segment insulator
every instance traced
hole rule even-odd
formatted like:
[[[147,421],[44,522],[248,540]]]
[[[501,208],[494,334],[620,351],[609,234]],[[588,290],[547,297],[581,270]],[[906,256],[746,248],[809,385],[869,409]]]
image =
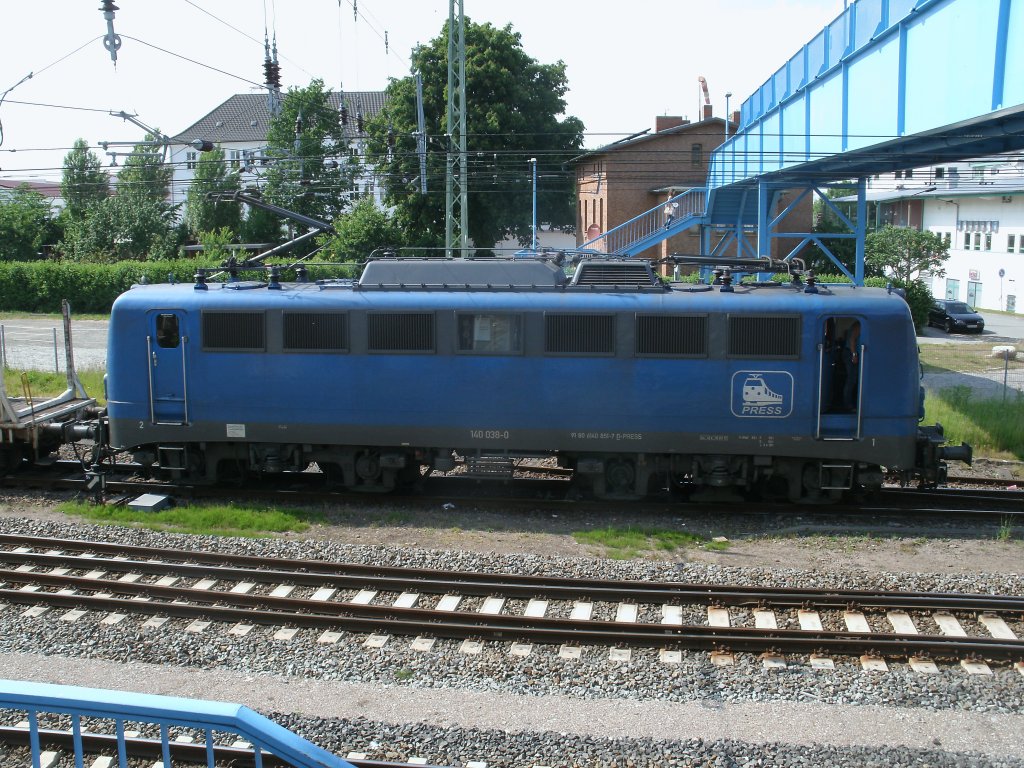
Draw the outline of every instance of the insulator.
[[[393,127],[389,122],[387,132],[387,143],[390,148],[394,148],[396,145],[396,135]]]
[[[301,136],[303,132],[303,120],[301,110],[297,115],[294,126],[294,130],[296,137]]]
[[[357,111],[356,120],[357,130],[360,134],[364,132],[364,119],[361,110]]]
[[[386,56],[389,52],[389,37],[388,32],[389,31],[385,30],[384,43],[385,41],[385,48]]]
[[[348,124],[348,110],[347,105],[342,100],[339,112],[341,124],[344,126]]]
[[[353,15],[354,21],[358,21],[358,0],[353,0]]]

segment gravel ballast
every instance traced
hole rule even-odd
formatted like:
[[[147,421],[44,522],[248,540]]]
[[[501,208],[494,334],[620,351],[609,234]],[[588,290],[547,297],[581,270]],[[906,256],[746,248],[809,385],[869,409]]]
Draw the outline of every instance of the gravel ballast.
[[[71,625],[55,610],[29,621],[16,606],[0,610],[0,665],[3,677],[238,701],[311,735],[318,744],[341,754],[354,750],[376,759],[402,759],[417,755],[442,764],[485,759],[489,765],[1024,765],[1024,676],[1006,664],[992,664],[993,676],[967,675],[958,665],[942,664],[938,675],[915,674],[904,662],[891,662],[888,673],[865,673],[855,660],[837,659],[835,672],[811,670],[805,659],[792,658],[786,670],[767,671],[756,656],[739,653],[735,667],[712,667],[705,653],[684,653],[681,664],[661,663],[656,650],[635,650],[629,663],[609,662],[607,649],[588,648],[576,663],[559,659],[555,647],[536,646],[527,658],[510,656],[507,643],[487,643],[478,657],[459,653],[459,642],[439,640],[428,653],[410,650],[411,638],[393,637],[381,651],[364,648],[362,635],[346,635],[336,644],[319,643],[316,630],[303,630],[290,642],[272,640],[273,629],[258,627],[241,639],[228,634],[229,626],[214,624],[201,634],[185,633],[185,621],[173,620],[159,630],[145,630],[134,616],[113,627],[99,624],[102,615],[89,614]],[[747,568],[685,562],[621,561],[347,545],[324,540],[255,540],[189,536],[8,516],[0,517],[2,532],[283,557],[298,557],[431,568],[757,585],[952,591],[1024,594],[1024,582],[1018,573],[964,573],[948,574]]]

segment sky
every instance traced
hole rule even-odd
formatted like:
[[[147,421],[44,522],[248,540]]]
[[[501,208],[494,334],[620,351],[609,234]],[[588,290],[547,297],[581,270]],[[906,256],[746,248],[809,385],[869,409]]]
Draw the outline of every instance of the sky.
[[[174,136],[235,93],[261,92],[264,31],[276,37],[283,86],[305,87],[314,77],[347,91],[384,90],[389,79],[408,76],[411,49],[438,36],[449,15],[445,0],[117,0],[113,29],[122,39],[115,66],[102,41],[107,29],[97,0],[8,0],[0,5],[5,33],[0,52],[0,94],[10,89],[0,103],[0,179],[60,179],[61,160],[77,138],[85,138],[108,163],[98,142],[140,141],[143,130],[108,112],[128,112],[145,125]],[[568,84],[566,113],[584,121],[588,149],[652,127],[657,115],[677,115],[698,120],[702,99],[698,76],[706,79],[715,116],[724,115],[728,91],[732,111],[844,8],[845,0],[636,0],[629,3],[586,4],[565,0],[463,0],[465,16],[475,22],[511,27],[520,34],[525,52],[543,64],[565,61]]]

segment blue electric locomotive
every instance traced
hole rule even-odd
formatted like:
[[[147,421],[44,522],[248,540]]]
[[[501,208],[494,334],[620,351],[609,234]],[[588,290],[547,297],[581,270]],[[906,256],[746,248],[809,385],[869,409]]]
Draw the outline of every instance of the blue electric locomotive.
[[[555,262],[536,260],[381,260],[368,262],[360,279],[286,283],[276,281],[137,286],[118,298],[111,313],[107,387],[110,443],[173,476],[198,480],[305,469],[313,462],[349,489],[388,490],[420,478],[424,469],[450,470],[461,456],[471,472],[502,474],[520,457],[555,457],[598,497],[640,497],[663,487],[756,489],[796,500],[826,498],[880,486],[883,467],[931,485],[942,478],[943,458],[969,458],[969,448],[943,449],[941,427],[919,428],[923,405],[915,336],[907,304],[899,295],[879,289],[776,284],[703,286],[664,285],[645,261],[583,260],[569,278]]]

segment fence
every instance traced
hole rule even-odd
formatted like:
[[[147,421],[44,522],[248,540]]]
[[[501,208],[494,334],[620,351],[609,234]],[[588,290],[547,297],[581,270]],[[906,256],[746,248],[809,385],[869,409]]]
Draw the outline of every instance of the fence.
[[[1024,344],[989,344],[975,342],[956,344],[921,344],[921,359],[924,366],[923,384],[928,391],[936,393],[955,388],[966,388],[970,397],[977,399],[999,399],[1005,402],[1016,401],[1024,396]]]
[[[0,362],[4,369],[64,372],[66,367],[65,342],[63,329],[57,324],[36,320],[11,320],[0,325]],[[75,367],[79,370],[106,368],[106,323],[75,321],[73,334]]]

